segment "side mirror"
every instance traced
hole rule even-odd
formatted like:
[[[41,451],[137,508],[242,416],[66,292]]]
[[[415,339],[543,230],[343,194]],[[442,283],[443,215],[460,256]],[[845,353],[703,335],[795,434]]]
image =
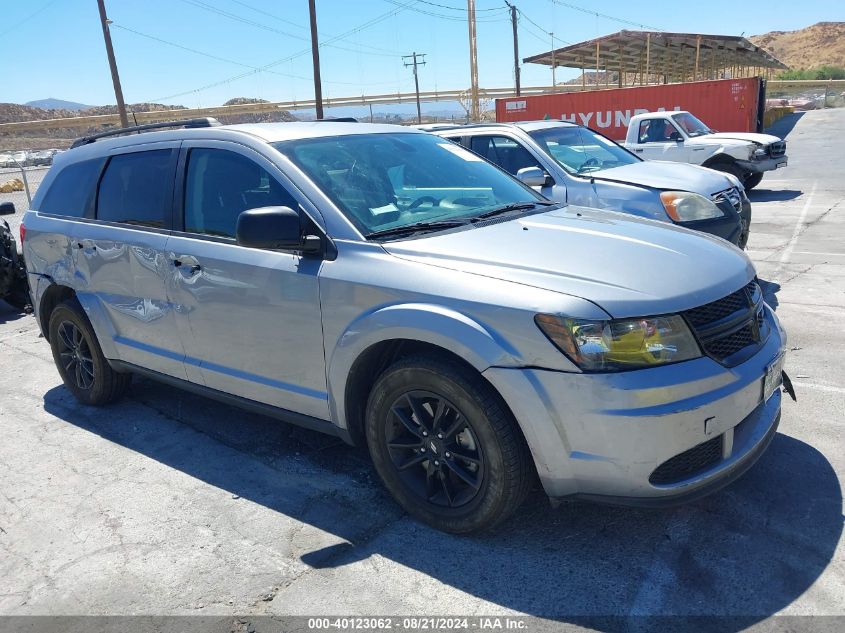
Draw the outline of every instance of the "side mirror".
[[[541,187],[553,184],[551,176],[538,167],[527,167],[519,170],[516,175],[519,180],[528,186],[535,187]]]
[[[10,202],[2,202],[0,205],[0,215],[15,215],[16,211],[14,203]]]
[[[317,252],[321,249],[322,241],[319,237],[310,235],[303,237],[299,213],[288,207],[280,206],[251,209],[243,212],[238,217],[236,229],[236,240],[239,245],[258,249],[298,251],[309,253]]]
[[[670,135],[670,139],[675,141],[679,143],[683,143],[684,142],[684,138],[679,133],[675,132],[674,132]]]

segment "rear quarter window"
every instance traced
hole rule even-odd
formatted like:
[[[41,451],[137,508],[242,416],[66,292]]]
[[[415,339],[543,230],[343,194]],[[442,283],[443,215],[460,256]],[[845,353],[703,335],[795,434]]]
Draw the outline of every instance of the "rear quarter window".
[[[39,207],[39,212],[71,217],[93,217],[96,186],[105,158],[83,161],[68,165],[59,172],[48,189]]]
[[[172,149],[161,149],[115,155],[109,161],[100,183],[97,199],[96,218],[100,220],[157,228],[168,228],[171,223],[171,198],[173,180]]]

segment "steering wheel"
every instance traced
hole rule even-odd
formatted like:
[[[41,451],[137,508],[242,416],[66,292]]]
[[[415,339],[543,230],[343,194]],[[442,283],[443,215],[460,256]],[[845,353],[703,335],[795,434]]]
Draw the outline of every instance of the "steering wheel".
[[[593,157],[588,159],[580,166],[579,171],[580,171],[588,167],[601,167],[601,162],[597,158]]]
[[[417,209],[426,203],[430,203],[434,207],[439,206],[440,201],[432,196],[427,195],[416,199],[408,207],[408,211],[412,210]]]

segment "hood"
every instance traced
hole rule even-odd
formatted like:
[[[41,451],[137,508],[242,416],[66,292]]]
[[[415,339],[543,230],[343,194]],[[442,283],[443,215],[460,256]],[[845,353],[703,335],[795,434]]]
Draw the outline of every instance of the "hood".
[[[690,191],[709,197],[715,193],[723,191],[734,186],[725,174],[709,169],[684,163],[661,161],[644,161],[587,174],[597,180],[610,181],[637,184],[656,189]]]
[[[383,247],[394,256],[434,266],[523,284],[585,299],[595,303],[613,317],[630,317],[666,314],[696,307],[723,297],[744,286],[755,274],[753,265],[743,252],[721,239],[667,224],[633,217],[626,214],[571,206],[502,222],[497,218],[484,227],[442,233],[416,239],[384,243]]]
[[[706,139],[735,140],[755,143],[763,145],[767,145],[772,143],[781,141],[780,138],[772,135],[756,133],[728,132],[718,132],[699,137],[689,140],[696,141]]]

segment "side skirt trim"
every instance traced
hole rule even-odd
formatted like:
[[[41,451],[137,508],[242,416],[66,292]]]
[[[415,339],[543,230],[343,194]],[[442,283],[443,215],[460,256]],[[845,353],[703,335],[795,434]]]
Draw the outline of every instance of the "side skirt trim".
[[[110,366],[116,371],[123,373],[135,373],[159,382],[231,405],[255,413],[277,419],[284,422],[337,437],[350,445],[354,445],[351,435],[347,429],[341,428],[329,421],[302,414],[223,392],[164,374],[119,360],[108,359]]]

